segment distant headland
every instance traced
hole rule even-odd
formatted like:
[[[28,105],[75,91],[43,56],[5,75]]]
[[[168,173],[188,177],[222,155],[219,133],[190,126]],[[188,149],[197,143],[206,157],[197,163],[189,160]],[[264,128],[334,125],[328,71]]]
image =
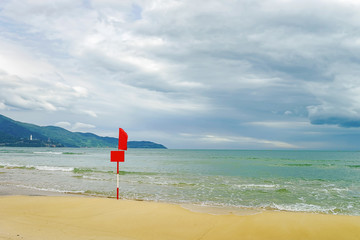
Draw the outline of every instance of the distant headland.
[[[118,142],[118,138],[107,137],[103,137],[90,133],[72,132],[60,127],[52,126],[39,126],[32,124],[20,122],[11,119],[0,114],[0,146],[17,147],[108,147],[117,148]],[[148,141],[128,141],[128,148],[150,148],[167,149],[164,145]]]

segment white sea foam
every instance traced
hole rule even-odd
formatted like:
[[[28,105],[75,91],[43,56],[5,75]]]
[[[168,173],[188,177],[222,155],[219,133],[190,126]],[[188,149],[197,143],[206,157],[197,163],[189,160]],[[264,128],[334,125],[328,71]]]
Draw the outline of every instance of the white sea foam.
[[[224,215],[231,214],[243,216],[248,215],[254,215],[258,214],[262,212],[262,210],[253,208],[236,207],[228,206],[218,206],[202,204],[182,203],[181,206],[186,209],[193,212],[198,212],[205,213],[213,215]]]
[[[242,189],[246,189],[261,188],[268,188],[266,189],[274,188],[278,188],[279,186],[280,185],[270,184],[236,184],[238,185],[233,185],[234,188]]]
[[[64,153],[62,152],[54,152],[51,151],[47,152],[32,152],[35,154],[50,154],[59,155]]]
[[[66,167],[48,166],[41,166],[25,165],[27,166],[22,165],[6,163],[0,163],[0,165],[5,167],[6,168],[24,168],[29,169],[34,168],[38,170],[45,171],[59,171],[70,172],[74,170],[74,168],[72,167]]]
[[[31,186],[21,185],[16,185],[16,187],[18,187],[30,189],[41,191],[53,192],[64,193],[84,193],[84,191],[76,191],[62,190],[51,188],[43,188]]]
[[[48,166],[35,166],[34,165],[35,169],[45,171],[57,171],[70,172],[74,170],[74,168],[72,167],[64,167]]]
[[[335,207],[331,208],[327,208],[316,205],[303,203],[289,204],[277,204],[273,203],[270,207],[275,209],[283,211],[302,212],[314,212],[327,213],[331,212],[333,213],[335,209]]]
[[[5,163],[0,162],[0,165],[6,167],[4,168],[9,167],[25,167],[20,165],[15,164]]]
[[[85,179],[96,180],[107,180],[105,179],[95,177],[87,176],[83,176],[81,177]]]
[[[349,188],[333,188],[330,190],[335,191],[339,193],[341,192],[345,192],[349,191]]]

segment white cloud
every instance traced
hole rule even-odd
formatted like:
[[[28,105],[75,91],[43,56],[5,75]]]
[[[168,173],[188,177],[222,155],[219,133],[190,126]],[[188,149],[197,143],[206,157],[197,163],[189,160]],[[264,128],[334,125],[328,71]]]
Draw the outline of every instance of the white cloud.
[[[212,134],[200,135],[185,133],[181,133],[180,135],[186,138],[195,138],[199,141],[205,143],[210,143],[212,148],[219,148],[224,147],[224,143],[229,144],[230,143],[233,148],[240,148],[255,147],[253,146],[264,148],[268,148],[291,149],[297,149],[301,147],[286,142],[273,140],[259,139],[251,137],[239,136],[234,136],[214,135]]]
[[[23,77],[16,75],[10,75],[3,72],[0,75],[0,82],[1,86],[0,99],[8,108],[19,109],[55,111],[61,111],[65,109],[69,110],[74,107],[74,103],[77,99],[81,99],[86,96],[86,92],[85,88],[72,87],[64,84],[64,83],[59,84],[57,81],[61,81],[60,80],[57,74],[49,74],[45,76],[31,77]],[[30,61],[28,65],[32,65]]]
[[[91,124],[85,123],[80,122],[72,123],[65,121],[61,121],[63,122],[58,122],[53,125],[63,128],[64,128],[70,131],[81,132],[88,132],[92,129],[96,128],[96,126]]]
[[[0,62],[1,70],[10,75],[15,75],[23,77],[31,78],[51,73],[54,69],[51,65],[42,59],[35,53],[31,51],[31,49],[22,46],[14,42],[5,39],[0,37]]]
[[[5,110],[7,108],[5,104],[2,102],[0,102],[0,108],[1,110]]]
[[[312,125],[308,122],[283,122],[285,121],[279,122],[273,122],[267,121],[269,122],[252,122],[244,123],[244,125],[249,125],[266,127],[273,128],[291,128],[289,129],[302,128],[309,127]]]
[[[89,116],[94,117],[98,117],[98,116],[94,111],[88,110],[78,110],[78,112],[87,114]]]
[[[58,122],[53,125],[63,128],[66,128],[67,129],[71,127],[71,123],[67,122]]]
[[[91,125],[93,124],[89,124],[78,122],[77,122],[72,126],[72,130],[75,131],[87,131],[96,127],[97,126]]]
[[[231,138],[227,137],[219,136],[210,135],[206,135],[200,138],[200,139],[204,141],[208,141],[216,143],[229,142],[235,142],[235,140],[230,137]]]

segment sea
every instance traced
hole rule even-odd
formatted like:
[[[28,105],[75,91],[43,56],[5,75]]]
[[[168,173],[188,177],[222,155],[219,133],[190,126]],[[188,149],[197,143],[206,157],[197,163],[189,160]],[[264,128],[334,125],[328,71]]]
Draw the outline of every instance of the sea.
[[[352,151],[305,151],[227,150],[183,150],[161,149],[129,149],[125,154],[125,162],[120,163],[120,197],[124,199],[153,201],[225,208],[240,208],[335,214],[360,216],[360,152]],[[103,148],[12,148],[2,147],[0,151],[0,185],[9,187],[30,189],[47,192],[78,194],[102,197],[116,197],[116,163],[110,161],[110,151],[117,149]]]

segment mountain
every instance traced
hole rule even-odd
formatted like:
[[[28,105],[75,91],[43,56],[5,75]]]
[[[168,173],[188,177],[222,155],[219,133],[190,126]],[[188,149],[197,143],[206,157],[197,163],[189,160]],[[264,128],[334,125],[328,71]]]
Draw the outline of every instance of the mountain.
[[[20,122],[11,119],[0,114],[0,146],[27,147],[108,147],[117,148],[118,142],[118,138],[106,137],[101,137],[91,133],[72,132],[62,128],[54,126],[39,126],[32,124]],[[163,145],[148,141],[128,141],[128,148],[160,148],[167,149]]]

